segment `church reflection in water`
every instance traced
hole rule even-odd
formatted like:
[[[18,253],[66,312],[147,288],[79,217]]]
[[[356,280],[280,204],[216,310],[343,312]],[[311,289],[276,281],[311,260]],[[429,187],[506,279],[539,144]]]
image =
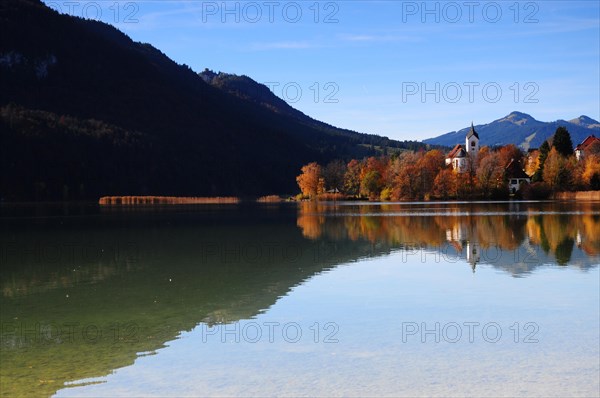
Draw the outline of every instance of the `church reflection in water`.
[[[484,204],[470,203],[440,205],[408,204],[338,205],[311,203],[304,203],[300,206],[297,222],[305,237],[312,239],[353,240],[364,240],[379,244],[385,243],[391,247],[415,251],[415,249],[436,251],[449,261],[454,255],[463,258],[469,263],[474,272],[478,263],[485,263],[504,269],[514,275],[526,273],[541,265],[570,265],[584,268],[597,263],[600,256],[600,216],[590,203],[588,212],[584,203],[578,212],[564,211],[560,203],[515,203]]]

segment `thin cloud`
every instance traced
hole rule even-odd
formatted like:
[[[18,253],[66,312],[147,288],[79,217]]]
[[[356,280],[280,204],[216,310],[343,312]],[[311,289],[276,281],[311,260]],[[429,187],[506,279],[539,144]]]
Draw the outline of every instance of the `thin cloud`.
[[[423,40],[418,37],[413,36],[399,35],[381,35],[359,34],[342,34],[337,37],[343,41],[354,42],[418,42]]]
[[[250,50],[258,51],[279,50],[297,50],[308,49],[318,47],[313,44],[306,41],[282,41],[280,42],[268,42],[254,43],[250,46]]]

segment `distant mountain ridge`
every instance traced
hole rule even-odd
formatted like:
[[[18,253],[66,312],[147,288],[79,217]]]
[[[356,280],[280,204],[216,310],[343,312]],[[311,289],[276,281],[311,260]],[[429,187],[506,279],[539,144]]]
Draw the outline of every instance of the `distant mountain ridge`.
[[[567,121],[561,119],[551,122],[542,122],[525,113],[515,111],[504,117],[487,124],[476,125],[475,129],[479,134],[481,145],[496,146],[514,144],[525,150],[538,147],[546,140],[552,137],[559,125],[566,127],[571,136],[574,146],[580,143],[588,136],[592,134],[600,137],[600,123],[584,115]],[[424,143],[435,145],[453,146],[458,143],[463,143],[465,135],[469,132],[470,126],[463,129],[443,134],[437,137],[423,140]]]

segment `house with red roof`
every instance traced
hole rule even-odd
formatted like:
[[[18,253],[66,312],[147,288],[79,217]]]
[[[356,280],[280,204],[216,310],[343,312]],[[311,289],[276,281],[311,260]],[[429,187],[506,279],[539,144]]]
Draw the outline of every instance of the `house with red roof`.
[[[582,160],[585,156],[585,152],[590,148],[590,146],[596,142],[600,143],[600,138],[596,137],[592,134],[593,135],[588,136],[585,140],[575,147],[575,154],[578,161]]]

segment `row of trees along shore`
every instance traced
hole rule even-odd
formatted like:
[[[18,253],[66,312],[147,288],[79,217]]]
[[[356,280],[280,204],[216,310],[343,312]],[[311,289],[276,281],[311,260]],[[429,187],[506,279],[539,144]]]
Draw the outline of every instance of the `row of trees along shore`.
[[[597,142],[587,149],[584,159],[576,160],[570,135],[564,127],[559,127],[552,138],[544,142],[541,148],[524,153],[513,144],[494,148],[483,146],[466,172],[458,173],[445,164],[446,154],[438,149],[416,152],[406,151],[387,156],[365,158],[361,160],[353,159],[347,163],[342,160],[336,160],[322,166],[315,162],[304,165],[296,179],[302,193],[296,199],[318,199],[322,200],[359,198],[377,201],[471,199],[502,199],[510,196],[505,169],[513,158],[531,178],[531,183],[522,186],[516,195],[528,199],[545,199],[554,192],[565,191],[600,190],[600,146]]]

